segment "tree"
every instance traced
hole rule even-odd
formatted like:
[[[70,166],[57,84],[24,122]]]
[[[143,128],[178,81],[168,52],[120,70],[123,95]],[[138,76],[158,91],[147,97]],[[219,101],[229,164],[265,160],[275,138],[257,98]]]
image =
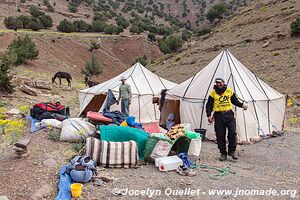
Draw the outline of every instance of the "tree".
[[[7,56],[15,58],[12,64],[17,65],[23,64],[24,63],[28,60],[32,60],[37,59],[38,55],[39,55],[39,51],[36,46],[36,45],[27,34],[25,37],[19,37],[11,42],[11,43],[8,47],[7,51],[6,52]]]
[[[73,32],[76,30],[74,24],[66,19],[65,19],[61,21],[57,27],[57,28],[59,31],[68,33]]]
[[[31,21],[31,18],[29,16],[21,15],[17,17],[18,19],[22,21],[23,28],[28,28],[29,25]]]
[[[43,25],[40,20],[36,18],[32,18],[29,23],[27,28],[28,28],[34,31],[37,31],[43,28]]]
[[[192,34],[191,32],[187,30],[183,30],[182,33],[182,39],[185,41],[189,40],[191,38]]]
[[[148,60],[147,55],[142,55],[144,56],[140,56],[136,58],[134,63],[132,64],[134,64],[138,62],[144,66],[148,65],[147,64],[147,58]]]
[[[81,20],[76,20],[73,22],[75,27],[76,32],[88,31],[86,30],[88,30],[88,25],[85,21]]]
[[[119,16],[116,17],[116,21],[117,25],[123,27],[121,28],[125,29],[129,26],[129,22],[127,21],[126,20],[124,17],[119,15]]]
[[[86,63],[85,67],[81,69],[81,73],[87,77],[90,78],[95,75],[96,76],[101,74],[102,72],[102,67],[98,61],[96,56],[93,53],[91,60]]]
[[[12,78],[9,74],[10,70],[10,66],[11,64],[9,60],[6,55],[1,59],[0,60],[0,91],[2,92],[6,92],[11,93],[13,89],[13,87],[11,83],[11,78]]]
[[[78,10],[76,6],[71,4],[68,5],[68,9],[71,13],[75,13],[79,11]]]
[[[182,46],[183,42],[183,39],[182,41],[181,37],[174,36],[170,36],[168,37],[164,37],[164,38],[159,40],[159,47],[161,51],[165,54],[166,54],[178,51]]]
[[[90,44],[90,48],[89,51],[93,52],[91,51],[96,50],[100,49],[100,44],[94,41],[93,40]]]
[[[48,15],[41,15],[39,19],[41,23],[44,28],[48,28],[53,26],[53,22],[52,18]]]
[[[30,14],[34,17],[38,17],[37,18],[43,15],[45,15],[45,13],[39,10],[39,8],[33,5],[29,7],[31,8],[29,10]]]
[[[16,31],[17,30],[23,28],[23,24],[21,20],[19,18],[11,17],[5,17],[4,22],[6,28],[8,29],[12,29]]]
[[[291,36],[300,36],[300,17],[299,17],[294,21],[292,22],[290,26],[291,28]]]
[[[211,32],[213,30],[211,28],[207,28],[205,27],[197,31],[197,36],[202,36],[207,34]]]
[[[211,7],[207,13],[207,19],[211,22],[212,22],[217,18],[222,18],[222,15],[228,11],[228,8],[226,4],[224,3],[219,3],[221,4],[217,4]]]
[[[148,38],[151,42],[155,42],[156,40],[155,34],[151,33],[148,34]]]

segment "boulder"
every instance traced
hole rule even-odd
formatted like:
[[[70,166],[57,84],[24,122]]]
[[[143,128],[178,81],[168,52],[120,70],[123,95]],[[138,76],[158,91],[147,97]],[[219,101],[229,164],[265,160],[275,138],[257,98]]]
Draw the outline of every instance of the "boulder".
[[[271,42],[269,41],[265,43],[264,43],[262,47],[265,48],[269,46]]]
[[[6,112],[7,115],[12,116],[21,114],[21,111],[17,109],[14,108]]]
[[[39,189],[31,195],[29,199],[32,200],[42,200],[47,197],[51,194],[52,187],[48,184],[43,185],[40,189]]]
[[[20,88],[21,91],[32,96],[37,96],[38,95],[36,91],[32,88],[26,85],[21,85]]]
[[[18,142],[14,144],[16,147],[20,147],[21,148],[26,149],[27,147],[30,143],[30,139],[28,138],[24,138],[26,139],[22,139],[18,141]]]
[[[7,196],[3,195],[5,196],[0,196],[0,200],[9,200]]]

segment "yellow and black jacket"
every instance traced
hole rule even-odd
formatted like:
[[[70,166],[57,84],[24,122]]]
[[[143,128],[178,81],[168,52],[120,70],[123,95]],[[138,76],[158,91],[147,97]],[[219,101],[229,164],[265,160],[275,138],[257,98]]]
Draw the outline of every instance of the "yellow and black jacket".
[[[232,109],[232,104],[238,106],[238,107],[242,107],[243,105],[237,98],[235,94],[232,89],[226,86],[224,86],[224,92],[222,93],[217,93],[215,88],[209,96],[208,101],[206,105],[206,109],[207,117],[211,116],[212,111],[217,112],[221,112],[228,111]]]

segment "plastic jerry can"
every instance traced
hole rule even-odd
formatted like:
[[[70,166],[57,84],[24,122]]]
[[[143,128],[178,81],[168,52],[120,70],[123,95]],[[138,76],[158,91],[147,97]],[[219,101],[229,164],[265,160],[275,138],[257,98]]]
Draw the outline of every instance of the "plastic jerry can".
[[[176,156],[172,156],[157,158],[155,160],[155,166],[159,168],[160,171],[170,171],[175,170],[181,165],[183,165],[183,161],[177,156],[175,155]]]

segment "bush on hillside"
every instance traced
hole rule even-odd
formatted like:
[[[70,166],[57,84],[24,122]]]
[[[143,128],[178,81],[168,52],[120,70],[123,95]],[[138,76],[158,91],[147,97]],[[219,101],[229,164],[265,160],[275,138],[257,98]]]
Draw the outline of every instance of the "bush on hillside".
[[[11,83],[11,78],[13,78],[9,75],[10,69],[10,63],[6,56],[5,56],[1,59],[0,60],[0,90],[2,93],[7,92],[7,93],[11,93],[13,89],[13,87]]]
[[[197,36],[202,36],[210,33],[212,30],[211,28],[205,28],[207,27],[200,29],[197,31]]]
[[[148,34],[148,38],[151,42],[155,42],[156,40],[155,34],[151,33]]]
[[[37,31],[43,28],[43,25],[40,20],[36,18],[32,18],[29,23],[27,28],[33,30],[33,31]]]
[[[30,14],[34,17],[38,17],[37,18],[43,15],[45,15],[45,13],[39,10],[39,8],[33,5],[29,7],[31,8],[29,10]]]
[[[73,23],[74,22],[69,21],[66,19],[65,19],[61,21],[57,27],[57,31],[58,30],[62,32],[70,33],[76,31],[75,27]]]
[[[98,62],[97,58],[93,53],[91,60],[86,63],[85,67],[81,69],[81,73],[87,77],[91,77],[95,75],[96,76],[101,74],[102,72],[102,67],[100,63]]]
[[[13,17],[5,17],[4,22],[5,26],[7,29],[11,29],[16,30],[21,29],[23,28],[23,24],[21,20],[17,18]]]
[[[39,54],[39,50],[38,50],[36,45],[27,34],[25,37],[19,37],[11,42],[11,43],[8,47],[7,52],[6,50],[6,55],[10,57],[14,57],[15,58],[12,64],[17,65],[23,64],[24,63],[28,60],[32,60],[37,59],[37,58]]]
[[[90,44],[90,48],[89,51],[93,52],[91,51],[96,50],[100,49],[100,44],[94,41],[93,40]]]
[[[181,36],[184,41],[188,41],[192,36],[192,32],[191,32],[187,30],[183,30],[182,32],[182,36]]]
[[[71,4],[68,5],[68,9],[71,13],[75,13],[79,11],[78,10],[76,6]]]
[[[141,26],[136,25],[132,25],[129,30],[132,34],[139,34],[145,31],[143,29]]]
[[[300,36],[300,17],[299,17],[294,21],[292,22],[290,26],[291,28],[291,36]]]
[[[97,12],[94,14],[93,21],[101,21],[102,22],[107,21],[108,18],[107,18],[106,14],[98,12]]]
[[[134,63],[133,63],[134,65],[137,61],[138,62],[144,66],[148,65],[147,64],[147,58],[148,60],[147,55],[142,55],[144,56],[140,56],[136,58]]]
[[[31,21],[31,17],[23,15],[21,15],[17,17],[18,19],[22,21],[22,28],[26,28],[24,29],[28,28]]]
[[[167,37],[163,37],[165,38],[159,40],[159,47],[161,51],[165,54],[171,53],[173,52],[177,52],[182,46],[183,42],[182,38],[175,36],[171,36]]]
[[[75,27],[75,31],[78,32],[83,32],[88,31],[89,27],[89,23],[88,25],[85,21],[81,20],[75,20],[73,23]]]
[[[217,18],[222,18],[222,15],[226,13],[228,10],[228,8],[226,4],[224,3],[219,3],[221,4],[217,4],[211,7],[207,13],[207,15],[206,16],[209,21],[212,22]]]
[[[125,29],[129,26],[129,22],[122,16],[118,15],[120,16],[117,16],[115,20],[116,20],[117,25],[123,27],[121,28]]]
[[[53,26],[53,22],[52,18],[48,15],[42,15],[39,19],[39,20],[44,28],[48,28]]]

